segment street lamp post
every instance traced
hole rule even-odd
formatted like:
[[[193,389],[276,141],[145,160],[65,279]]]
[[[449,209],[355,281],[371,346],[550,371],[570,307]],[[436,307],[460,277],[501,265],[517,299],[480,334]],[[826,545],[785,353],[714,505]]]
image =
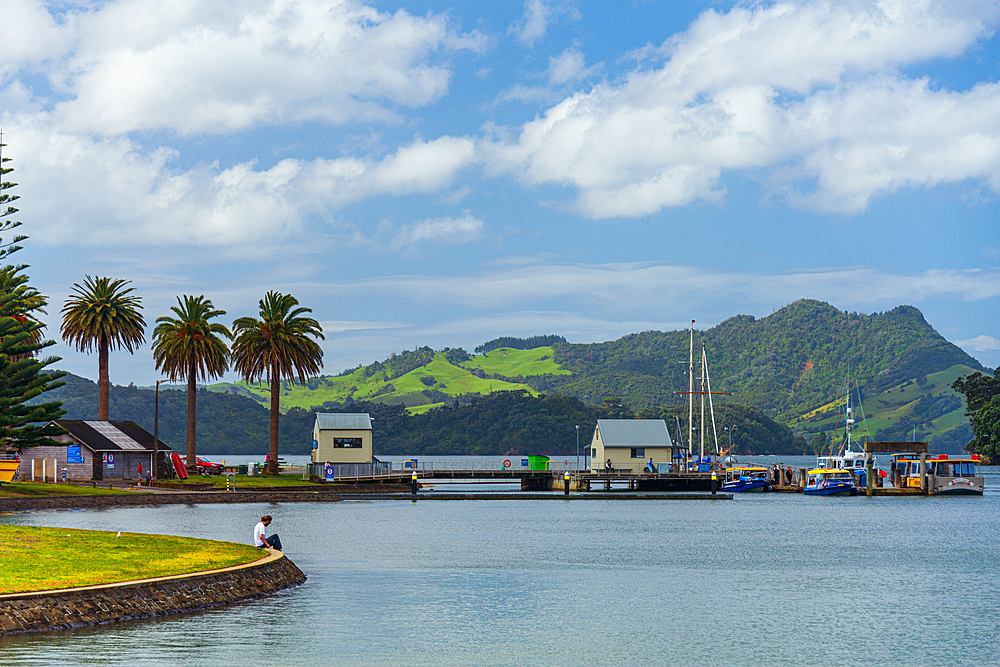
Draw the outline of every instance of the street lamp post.
[[[155,386],[154,409],[154,455],[152,465],[152,479],[156,482],[158,475],[158,394],[159,384],[165,380],[156,380]]]
[[[724,431],[728,431],[729,448],[730,453],[732,449],[732,435],[735,430],[737,430],[735,426],[728,426],[724,427]],[[732,456],[731,452],[728,456]]]
[[[580,439],[579,441],[580,433],[580,426],[576,424],[575,428],[576,432],[577,454],[577,471],[580,472]]]

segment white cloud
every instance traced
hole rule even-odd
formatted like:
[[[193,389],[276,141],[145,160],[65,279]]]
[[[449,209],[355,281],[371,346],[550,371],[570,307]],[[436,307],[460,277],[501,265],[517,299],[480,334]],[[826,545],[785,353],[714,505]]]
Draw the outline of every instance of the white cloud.
[[[519,21],[508,28],[508,33],[513,35],[524,44],[531,46],[546,35],[549,25],[557,16],[564,15],[573,20],[579,20],[580,16],[574,5],[569,2],[553,3],[542,0],[526,0],[524,6],[524,14]]]
[[[956,345],[964,349],[979,352],[1000,351],[1000,339],[987,335],[980,335],[967,340],[954,341]]]
[[[306,221],[316,217],[324,219],[344,205],[374,196],[435,192],[448,187],[459,171],[474,159],[472,139],[447,137],[432,141],[417,140],[382,159],[344,157],[312,160],[285,159],[265,170],[248,161],[222,170],[211,163],[184,170],[176,168],[177,152],[164,148],[148,151],[124,138],[96,139],[54,132],[37,117],[6,119],[5,129],[17,139],[19,194],[32,202],[32,238],[51,245],[68,244],[118,246],[141,244],[187,244],[244,248],[258,246],[262,240],[293,236],[301,232]]]
[[[577,80],[585,78],[597,70],[599,66],[590,67],[586,66],[584,54],[576,48],[572,47],[565,50],[558,56],[550,58],[547,77],[551,85],[562,85]]]
[[[319,322],[324,333],[340,333],[352,331],[367,331],[386,330],[406,328],[408,325],[397,322],[383,322],[375,321],[371,322],[361,321],[331,321]]]
[[[397,249],[409,247],[424,243],[449,244],[455,245],[469,242],[480,238],[485,225],[483,221],[466,212],[460,217],[445,217],[425,220],[413,223],[404,227],[396,234],[390,246]]]
[[[499,138],[483,143],[489,174],[510,173],[529,185],[561,184],[578,190],[574,208],[591,217],[640,216],[699,200],[714,200],[723,194],[719,181],[726,171],[745,171],[764,180],[774,192],[818,209],[857,212],[874,197],[906,187],[926,187],[973,178],[1000,192],[1000,84],[982,83],[964,91],[938,90],[927,79],[909,79],[898,68],[930,59],[959,55],[988,34],[1000,14],[997,4],[941,5],[928,2],[861,4],[807,2],[738,7],[726,13],[704,12],[687,31],[650,52],[667,60],[651,70],[641,66],[620,83],[598,85],[588,93],[576,93],[522,127],[516,139]],[[574,61],[568,58],[565,72],[572,73]]]
[[[167,129],[183,134],[231,132],[264,123],[315,121],[341,123],[353,120],[395,119],[394,107],[421,107],[440,97],[448,88],[450,73],[447,63],[434,63],[433,54],[461,49],[481,50],[486,42],[476,33],[462,35],[449,30],[445,15],[412,16],[403,10],[385,14],[353,0],[250,0],[238,3],[209,0],[164,3],[153,0],[117,0],[71,11],[57,28],[40,0],[12,0],[27,25],[27,35],[5,15],[2,43],[14,37],[14,63],[45,62],[52,86],[63,98],[52,106],[53,118],[63,130],[114,135],[141,129]]]

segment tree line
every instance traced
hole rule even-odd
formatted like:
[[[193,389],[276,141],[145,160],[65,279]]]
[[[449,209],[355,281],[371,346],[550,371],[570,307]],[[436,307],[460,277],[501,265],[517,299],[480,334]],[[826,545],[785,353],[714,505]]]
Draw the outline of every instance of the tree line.
[[[993,461],[1000,459],[1000,379],[995,376],[976,372],[956,380],[951,387],[964,396],[966,403],[966,415],[971,419],[973,439],[967,445],[968,451],[978,453]]]

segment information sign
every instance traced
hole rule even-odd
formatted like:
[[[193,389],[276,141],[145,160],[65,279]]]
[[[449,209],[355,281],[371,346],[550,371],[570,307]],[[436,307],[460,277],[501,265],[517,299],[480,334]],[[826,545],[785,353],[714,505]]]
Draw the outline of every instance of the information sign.
[[[74,464],[81,464],[85,462],[82,452],[82,449],[80,445],[69,445],[67,448],[67,463]]]

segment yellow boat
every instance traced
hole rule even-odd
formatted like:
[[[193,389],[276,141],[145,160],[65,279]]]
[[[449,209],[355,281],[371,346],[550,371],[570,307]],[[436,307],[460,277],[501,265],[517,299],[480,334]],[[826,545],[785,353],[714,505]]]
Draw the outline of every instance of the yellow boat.
[[[19,460],[4,459],[0,459],[0,483],[10,483],[18,469],[20,462]]]

